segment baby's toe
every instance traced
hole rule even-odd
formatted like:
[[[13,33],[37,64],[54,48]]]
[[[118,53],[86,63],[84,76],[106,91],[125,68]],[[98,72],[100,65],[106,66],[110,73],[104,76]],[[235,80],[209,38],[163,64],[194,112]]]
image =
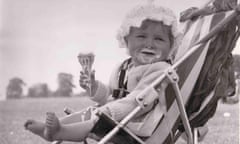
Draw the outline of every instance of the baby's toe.
[[[27,129],[28,129],[30,125],[34,123],[34,120],[27,120],[24,124],[24,128]]]

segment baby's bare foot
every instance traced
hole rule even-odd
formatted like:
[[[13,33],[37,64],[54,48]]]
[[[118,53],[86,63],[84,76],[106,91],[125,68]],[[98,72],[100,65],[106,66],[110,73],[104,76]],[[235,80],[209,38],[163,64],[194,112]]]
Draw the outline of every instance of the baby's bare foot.
[[[24,125],[25,129],[30,131],[35,134],[40,136],[43,137],[44,127],[45,129],[45,124],[41,122],[33,120],[27,120]]]
[[[45,123],[46,127],[44,131],[44,135],[47,139],[51,141],[54,140],[54,136],[57,134],[60,129],[60,124],[59,120],[55,114],[56,113],[48,112],[47,113],[46,121]]]

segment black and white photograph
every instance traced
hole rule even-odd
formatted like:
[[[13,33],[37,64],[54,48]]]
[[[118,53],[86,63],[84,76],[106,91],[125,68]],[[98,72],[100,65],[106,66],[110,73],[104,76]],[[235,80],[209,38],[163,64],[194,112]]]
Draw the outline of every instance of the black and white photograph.
[[[240,63],[240,0],[0,0],[0,144],[239,144],[239,131]]]

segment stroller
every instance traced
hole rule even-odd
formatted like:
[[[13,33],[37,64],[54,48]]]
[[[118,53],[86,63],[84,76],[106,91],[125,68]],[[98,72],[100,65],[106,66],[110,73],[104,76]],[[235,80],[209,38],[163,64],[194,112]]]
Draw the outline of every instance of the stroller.
[[[226,61],[235,45],[240,33],[239,27],[236,30],[237,24],[233,22],[238,14],[237,11],[233,11],[216,13],[206,16],[199,17],[197,20],[185,22],[186,33],[184,35],[183,41],[177,53],[172,67],[166,69],[164,74],[154,81],[135,98],[139,105],[127,116],[120,122],[115,121],[108,116],[101,112],[97,113],[99,119],[92,131],[98,136],[98,144],[112,143],[115,144],[168,144],[175,143],[180,136],[185,132],[187,136],[187,143],[189,144],[198,143],[198,137],[197,128],[205,125],[208,120],[214,115],[219,98],[217,90],[219,85],[221,84],[221,73],[223,68],[222,66]],[[155,101],[146,101],[145,93],[148,93],[150,88],[156,88],[165,77],[169,79],[171,83],[166,90],[167,110],[151,137],[139,137],[129,130],[126,126],[127,124],[141,109],[154,102]],[[56,144],[62,142],[52,142]]]

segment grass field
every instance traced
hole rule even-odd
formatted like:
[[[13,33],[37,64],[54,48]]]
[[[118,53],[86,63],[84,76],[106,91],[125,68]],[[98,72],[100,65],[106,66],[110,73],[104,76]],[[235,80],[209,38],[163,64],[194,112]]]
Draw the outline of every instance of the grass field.
[[[37,99],[24,99],[14,100],[0,101],[0,144],[47,144],[50,142],[47,142],[25,130],[24,131],[23,124],[27,119],[31,118],[44,121],[45,117],[45,113],[48,111],[54,111],[59,116],[64,116],[63,109],[67,107],[77,110],[81,109],[89,105],[94,104],[89,99],[85,98],[48,98],[44,99],[41,98]],[[239,144],[239,104],[231,105],[223,104],[219,104],[218,109],[213,119],[210,120],[208,124],[209,128],[209,132],[201,144]],[[96,142],[90,141],[90,144],[92,144]],[[64,144],[74,144],[65,142]],[[226,116],[224,116],[224,112]],[[178,143],[182,143],[181,141]]]

